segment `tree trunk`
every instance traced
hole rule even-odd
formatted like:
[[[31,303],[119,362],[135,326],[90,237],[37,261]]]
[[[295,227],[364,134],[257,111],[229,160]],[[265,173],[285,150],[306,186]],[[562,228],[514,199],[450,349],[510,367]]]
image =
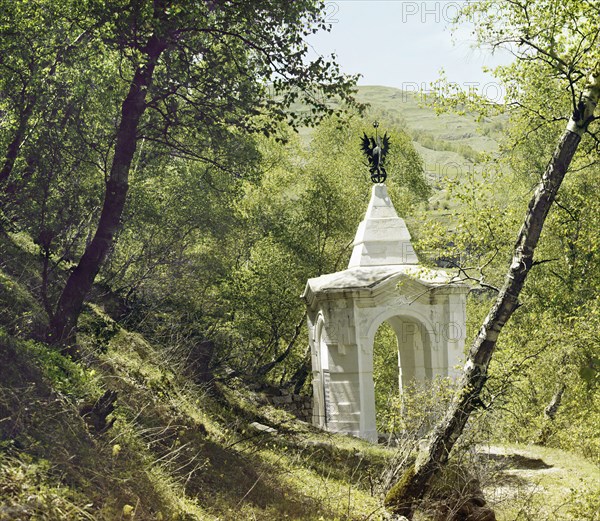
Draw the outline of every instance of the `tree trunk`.
[[[557,389],[551,400],[549,404],[544,411],[545,418],[550,421],[554,421],[557,412],[561,404],[562,397],[566,389],[566,383],[560,383],[557,387]]]
[[[600,70],[590,78],[581,98],[586,109],[574,112],[530,201],[528,211],[517,238],[512,261],[502,288],[470,349],[459,388],[445,417],[434,430],[427,448],[419,459],[419,464],[409,469],[387,494],[385,504],[394,513],[412,519],[417,503],[426,493],[431,479],[447,461],[451,450],[461,434],[472,411],[480,401],[479,396],[487,378],[487,370],[501,330],[519,305],[518,298],[533,263],[533,257],[545,220],[570,163],[589,124],[594,118],[594,111],[600,95]]]
[[[122,105],[120,125],[117,132],[114,156],[106,186],[104,202],[99,222],[94,237],[86,249],[74,271],[70,274],[59,300],[49,330],[48,341],[55,344],[70,345],[74,336],[76,324],[83,305],[84,300],[91,288],[95,278],[108,254],[120,225],[120,219],[127,199],[129,170],[135,152],[137,141],[137,131],[141,117],[146,109],[146,95],[151,82],[157,61],[166,46],[165,42],[156,36],[152,36],[144,50],[146,58],[145,63],[138,65],[131,83],[129,91]]]
[[[35,102],[35,97],[26,94],[26,88],[24,87],[22,92],[22,96],[24,105],[19,116],[19,122],[12,140],[8,144],[4,162],[0,172],[0,187],[5,191],[20,149],[25,138],[28,123],[32,113]],[[2,208],[0,208],[0,233],[7,237],[7,232],[11,227],[11,218],[5,214]],[[3,201],[3,205],[7,203]]]
[[[293,394],[299,394],[307,379],[310,373],[311,369],[310,346],[307,346],[301,364],[287,382],[284,383],[282,387],[286,388],[293,387]]]
[[[38,95],[28,91],[31,87],[32,78],[23,87],[21,91],[21,110],[19,116],[19,122],[13,138],[8,145],[3,166],[0,170],[0,186],[4,185],[9,179],[19,152],[25,138],[29,121],[33,113],[33,109],[38,102]],[[74,41],[58,49],[55,60],[51,65],[46,80],[54,78],[58,66],[63,63],[69,52],[90,35],[85,31],[76,37]],[[43,68],[44,63],[38,63],[35,68]]]
[[[541,445],[546,445],[553,431],[554,427],[553,425],[555,417],[561,404],[563,395],[566,389],[566,384],[562,382],[557,385],[556,391],[548,405],[544,410],[544,421],[536,442]]]
[[[203,384],[212,383],[214,376],[210,368],[210,364],[212,360],[215,348],[215,343],[211,340],[204,340],[200,342],[192,345],[188,359],[189,367],[193,379],[198,383]]]
[[[290,354],[301,331],[303,325],[306,320],[307,313],[305,312],[300,320],[295,327],[294,334],[287,347],[278,357],[270,362],[261,366],[255,371],[255,375],[259,377],[263,377],[271,371],[275,367],[285,360]]]
[[[0,172],[0,185],[4,185],[8,180],[11,174],[17,157],[25,137],[28,123],[33,111],[36,99],[34,96],[25,94],[25,86],[22,93],[23,103],[23,107],[19,116],[19,122],[12,140],[8,145],[4,163]]]

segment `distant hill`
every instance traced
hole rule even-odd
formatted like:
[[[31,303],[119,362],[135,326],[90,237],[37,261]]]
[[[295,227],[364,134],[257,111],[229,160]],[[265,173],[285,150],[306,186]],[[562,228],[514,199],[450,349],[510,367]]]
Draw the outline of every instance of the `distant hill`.
[[[437,114],[424,95],[391,87],[377,86],[359,86],[357,96],[358,100],[370,106],[368,116],[374,119],[384,118],[406,129],[407,133],[411,135],[415,147],[423,159],[427,177],[434,190],[429,203],[430,215],[450,226],[449,213],[455,203],[448,198],[444,186],[445,179],[466,179],[469,173],[478,172],[481,167],[478,162],[483,154],[494,154],[498,149],[498,145],[506,123],[506,116],[497,116],[477,121],[474,114],[461,115],[454,113]],[[304,141],[309,142],[313,128],[300,129],[300,134]],[[293,110],[302,110],[302,106],[296,105]]]
[[[391,87],[377,86],[358,86],[357,100],[370,105],[369,113],[375,118],[383,117],[405,128],[412,138],[416,148],[424,160],[426,171],[431,182],[435,186],[438,180],[445,175],[453,176],[473,170],[475,164],[482,154],[492,154],[498,150],[498,143],[506,121],[506,116],[497,116],[477,121],[475,115],[459,115],[455,113],[437,114],[424,95]],[[313,128],[302,128],[300,133],[304,140],[309,141]],[[301,105],[295,105],[292,109],[302,111]]]
[[[460,115],[452,113],[438,114],[427,103],[426,96],[390,87],[374,86],[360,86],[357,98],[362,102],[370,104],[372,113],[379,113],[391,120],[404,126],[413,139],[414,145],[423,158],[428,177],[434,188],[439,188],[440,181],[445,177],[455,178],[477,169],[476,164],[482,153],[492,154],[498,150],[498,143],[506,118],[502,116],[484,119],[478,123],[474,115]],[[433,200],[439,198],[440,193],[434,193]]]

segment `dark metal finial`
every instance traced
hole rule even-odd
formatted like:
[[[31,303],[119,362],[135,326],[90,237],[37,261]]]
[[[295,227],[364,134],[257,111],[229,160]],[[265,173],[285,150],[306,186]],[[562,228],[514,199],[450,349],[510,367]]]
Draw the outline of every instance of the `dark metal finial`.
[[[386,133],[381,141],[378,135],[379,121],[374,121],[373,126],[375,129],[375,138],[369,137],[363,131],[363,136],[361,139],[361,149],[367,157],[369,163],[364,165],[369,167],[372,183],[383,183],[387,177],[387,173],[384,167],[384,161],[390,146],[390,140]]]

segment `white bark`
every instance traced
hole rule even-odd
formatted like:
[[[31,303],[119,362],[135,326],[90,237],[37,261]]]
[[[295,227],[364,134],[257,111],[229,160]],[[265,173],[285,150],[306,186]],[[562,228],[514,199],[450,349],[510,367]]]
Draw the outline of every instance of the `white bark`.
[[[412,518],[417,500],[423,498],[431,479],[447,461],[452,448],[460,436],[472,411],[480,401],[479,396],[487,378],[487,372],[500,332],[518,306],[518,298],[533,263],[533,256],[547,215],[583,135],[594,118],[594,112],[600,96],[600,63],[591,76],[581,98],[584,110],[574,113],[560,139],[553,155],[532,197],[515,245],[512,262],[509,268],[503,285],[494,304],[483,323],[478,335],[471,346],[458,391],[445,417],[435,429],[425,453],[420,455],[418,467],[412,470],[412,476],[407,476],[391,489],[386,499],[386,505],[392,512]]]

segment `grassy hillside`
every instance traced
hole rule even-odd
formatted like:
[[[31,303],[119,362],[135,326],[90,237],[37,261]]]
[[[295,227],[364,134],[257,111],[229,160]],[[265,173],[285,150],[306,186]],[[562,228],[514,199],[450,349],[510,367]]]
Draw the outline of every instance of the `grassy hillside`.
[[[449,113],[438,114],[423,95],[404,91],[393,87],[373,86],[360,86],[356,98],[369,106],[367,117],[374,119],[382,118],[403,128],[412,137],[414,146],[423,159],[426,176],[434,190],[429,202],[429,213],[431,217],[451,227],[450,210],[455,208],[456,203],[447,197],[446,184],[448,180],[465,180],[473,174],[476,178],[482,167],[477,163],[486,155],[492,155],[497,152],[506,120],[506,116],[495,116],[477,121],[476,115]],[[308,146],[310,142],[313,128],[304,128],[299,130],[301,136]],[[298,104],[294,110],[302,110]]]
[[[416,149],[423,159],[426,175],[434,190],[429,203],[429,211],[432,218],[449,225],[450,211],[455,203],[447,197],[445,185],[448,180],[466,180],[471,174],[476,176],[481,167],[477,164],[484,154],[493,154],[497,152],[501,134],[506,118],[502,116],[477,121],[474,115],[460,115],[453,113],[438,114],[423,95],[412,93],[389,87],[373,86],[360,87],[358,95],[359,100],[370,105],[374,114],[380,113],[391,120],[400,123],[412,137]]]
[[[156,345],[138,333],[122,327],[110,316],[112,296],[98,294],[82,315],[78,339],[79,359],[74,362],[42,342],[44,316],[35,296],[39,285],[39,261],[25,236],[0,237],[0,520],[247,520],[384,520],[382,502],[384,476],[396,453],[395,449],[318,431],[284,411],[272,406],[263,392],[251,391],[236,379],[218,379],[207,385],[195,380],[192,359],[182,363],[181,353],[174,353],[168,345]],[[598,474],[596,466],[559,451],[536,452],[534,456],[548,461],[540,469],[554,468],[554,472],[518,474],[524,460],[509,457],[518,449],[509,449],[504,460],[487,448],[473,451],[480,481],[500,520],[521,519],[523,511],[533,519],[577,520],[582,512],[592,512],[595,504],[591,488]],[[104,411],[97,407],[108,391],[117,393],[116,403]],[[535,517],[535,513],[546,512],[560,517]]]
[[[391,453],[383,447],[372,446],[358,440],[319,432],[282,410],[273,408],[262,393],[249,391],[235,379],[203,385],[194,380],[189,366],[174,363],[179,358],[165,346],[156,346],[143,336],[118,325],[107,313],[107,301],[90,304],[82,315],[79,339],[80,361],[74,362],[38,340],[44,316],[31,291],[37,286],[37,259],[20,248],[13,240],[5,237],[0,241],[0,384],[0,520],[34,519],[55,520],[171,519],[175,520],[306,519],[363,519],[381,507],[373,488]],[[114,409],[105,419],[90,411],[108,389],[117,393]],[[273,429],[265,432],[255,422]]]

